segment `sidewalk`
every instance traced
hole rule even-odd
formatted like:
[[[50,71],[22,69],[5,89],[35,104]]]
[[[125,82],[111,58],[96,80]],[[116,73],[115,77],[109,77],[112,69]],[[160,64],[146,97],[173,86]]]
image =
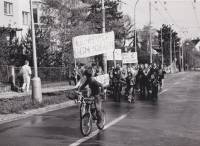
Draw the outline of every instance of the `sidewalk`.
[[[52,87],[48,87],[42,88],[42,93],[52,92],[61,91],[69,90],[74,89],[75,86],[73,85],[61,85],[63,86]],[[27,95],[32,95],[32,91],[30,89],[28,93],[24,92],[25,93],[20,92],[20,93],[12,91],[8,92],[0,92],[0,99],[4,98],[8,98],[19,97]]]
[[[74,101],[71,100],[58,104],[49,105],[45,107],[36,109],[32,109],[25,111],[24,111],[20,114],[15,114],[17,113],[12,114],[2,115],[0,113],[0,124],[1,124],[12,121],[29,117],[33,115],[41,114],[44,113],[52,111],[57,110],[71,106],[75,105]],[[42,88],[42,93],[54,92],[59,91],[64,91],[72,89],[74,89],[75,86],[73,85],[61,85],[63,86],[52,87],[48,87]],[[0,92],[0,99],[7,98],[19,97],[27,95],[31,95],[32,93],[31,89],[29,92],[30,93],[20,93],[9,91],[11,92]]]

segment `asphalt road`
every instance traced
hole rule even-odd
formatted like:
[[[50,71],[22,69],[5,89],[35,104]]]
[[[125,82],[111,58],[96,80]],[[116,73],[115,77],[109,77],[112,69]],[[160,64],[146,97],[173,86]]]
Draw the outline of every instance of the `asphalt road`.
[[[163,91],[159,93],[158,101],[154,102],[149,100],[141,100],[137,97],[135,103],[128,103],[125,99],[118,103],[112,101],[112,99],[108,99],[108,101],[103,103],[103,107],[106,112],[106,126],[104,130],[99,132],[94,123],[92,132],[89,137],[85,138],[81,135],[80,129],[79,109],[75,106],[39,115],[31,116],[31,117],[3,124],[0,125],[0,146],[67,146],[71,145],[92,146],[157,146],[200,146],[200,72],[182,72],[168,77],[165,82]]]

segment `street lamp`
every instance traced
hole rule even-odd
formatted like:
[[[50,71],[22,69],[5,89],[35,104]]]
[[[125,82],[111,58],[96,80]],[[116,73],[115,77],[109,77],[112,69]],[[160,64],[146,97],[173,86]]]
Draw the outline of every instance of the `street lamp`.
[[[32,98],[38,102],[41,103],[42,101],[41,83],[41,81],[39,77],[38,78],[37,63],[36,50],[35,35],[34,22],[33,15],[32,0],[30,0],[30,6],[31,20],[31,24],[32,38],[33,54],[34,71],[34,78],[32,80]]]
[[[139,0],[137,0],[136,4],[135,2],[134,13],[134,22],[135,36],[135,52],[137,52],[137,47],[136,42],[137,44],[136,37],[137,39],[136,34],[136,6]]]

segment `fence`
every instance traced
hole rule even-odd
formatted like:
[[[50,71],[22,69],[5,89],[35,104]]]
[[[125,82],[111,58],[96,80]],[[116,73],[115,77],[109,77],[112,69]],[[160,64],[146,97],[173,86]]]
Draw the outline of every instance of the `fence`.
[[[6,82],[7,84],[9,79],[8,74],[8,66],[6,65],[0,65],[0,83],[6,84]]]
[[[64,82],[69,80],[69,68],[65,67],[38,67],[38,75],[41,80],[42,85],[43,84],[45,83],[58,82]],[[17,83],[18,78],[20,75],[19,73],[21,68],[17,67],[15,67],[15,78]],[[32,72],[32,77],[34,77],[34,68],[31,68]]]

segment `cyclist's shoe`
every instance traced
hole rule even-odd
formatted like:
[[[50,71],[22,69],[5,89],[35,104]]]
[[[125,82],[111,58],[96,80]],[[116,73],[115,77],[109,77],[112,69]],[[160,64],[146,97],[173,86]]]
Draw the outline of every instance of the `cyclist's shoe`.
[[[97,120],[97,126],[99,127],[103,127],[104,121],[103,117],[102,119]]]

